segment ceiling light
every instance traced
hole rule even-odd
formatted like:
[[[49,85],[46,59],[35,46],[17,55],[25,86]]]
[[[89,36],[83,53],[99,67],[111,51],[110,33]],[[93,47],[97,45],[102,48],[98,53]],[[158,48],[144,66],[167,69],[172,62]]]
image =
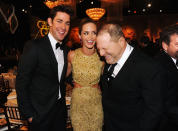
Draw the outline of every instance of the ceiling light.
[[[147,7],[150,8],[152,6],[151,3],[148,3]]]
[[[47,7],[51,9],[52,8],[61,4],[67,4],[67,5],[71,4],[71,1],[61,0],[56,0],[50,1],[52,0],[46,0],[44,3]]]
[[[105,14],[105,9],[101,8],[91,8],[89,9],[88,10],[87,8],[86,13],[92,20],[97,21]]]

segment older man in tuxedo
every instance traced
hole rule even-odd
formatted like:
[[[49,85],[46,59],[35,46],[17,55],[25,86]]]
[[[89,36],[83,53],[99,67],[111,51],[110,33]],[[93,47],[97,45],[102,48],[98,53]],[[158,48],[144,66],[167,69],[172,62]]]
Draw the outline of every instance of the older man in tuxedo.
[[[65,89],[64,80],[66,75],[67,65],[67,55],[68,51],[65,45],[64,40],[69,31],[70,26],[70,22],[71,16],[73,11],[72,11],[71,7],[64,5],[60,5],[55,7],[50,11],[50,15],[48,19],[48,23],[50,28],[48,35],[40,39],[33,40],[28,42],[24,48],[24,51],[19,62],[17,79],[16,82],[16,87],[18,103],[21,114],[26,118],[27,118],[30,124],[30,130],[35,131],[66,131],[66,119],[67,115],[66,111],[65,94]]]
[[[104,56],[107,63],[105,67],[103,75],[101,80],[103,111],[104,109],[104,130],[107,131],[152,131],[156,130],[160,120],[163,110],[163,104],[162,89],[166,84],[164,79],[166,74],[162,67],[149,57],[143,54],[138,50],[129,45],[126,41],[123,33],[121,27],[117,23],[113,22],[107,22],[100,28],[97,37],[97,47],[99,52],[101,56]]]
[[[160,34],[161,43],[163,50],[156,56],[156,60],[160,62],[167,72],[168,74],[167,81],[168,79],[168,87],[166,91],[165,89],[166,110],[165,111],[165,119],[163,119],[163,121],[161,125],[161,131],[177,131],[178,129],[178,25],[172,25],[163,29],[163,30]]]

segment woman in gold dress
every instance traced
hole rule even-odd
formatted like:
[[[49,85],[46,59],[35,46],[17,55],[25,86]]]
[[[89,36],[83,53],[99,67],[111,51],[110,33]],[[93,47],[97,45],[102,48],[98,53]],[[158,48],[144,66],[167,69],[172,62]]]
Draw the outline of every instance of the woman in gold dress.
[[[97,53],[95,46],[96,39],[97,29],[96,23],[89,19],[84,19],[81,23],[79,29],[79,36],[82,42],[82,47],[73,51],[70,51],[68,55],[68,70],[67,75],[69,75],[71,71],[72,73],[74,83],[74,87],[72,93],[70,112],[70,114],[72,125],[74,131],[100,131],[102,130],[103,120],[103,112],[101,100],[101,92],[98,84],[100,79],[100,77],[104,64],[104,62],[100,61],[100,59]]]

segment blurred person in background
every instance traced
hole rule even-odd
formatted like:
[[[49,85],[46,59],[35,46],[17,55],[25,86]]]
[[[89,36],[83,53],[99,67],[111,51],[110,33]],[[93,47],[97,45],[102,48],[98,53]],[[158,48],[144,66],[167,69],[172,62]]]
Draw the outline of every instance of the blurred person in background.
[[[159,61],[162,66],[164,67],[168,74],[167,81],[168,79],[168,87],[165,91],[165,98],[166,104],[165,115],[161,125],[161,131],[178,131],[178,64],[177,66],[178,58],[178,25],[172,25],[162,29],[164,30],[160,33],[160,37],[162,48],[163,50],[155,57],[157,61]]]

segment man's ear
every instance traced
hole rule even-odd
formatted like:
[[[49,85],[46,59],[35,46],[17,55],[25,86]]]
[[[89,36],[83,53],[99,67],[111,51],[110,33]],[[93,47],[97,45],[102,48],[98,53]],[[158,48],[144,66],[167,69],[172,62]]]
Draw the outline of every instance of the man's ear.
[[[125,44],[125,38],[124,37],[120,37],[119,41],[118,39],[118,43],[120,43],[123,47]]]
[[[49,26],[52,26],[52,20],[53,19],[49,18],[47,20]]]
[[[165,42],[162,42],[162,48],[163,48],[165,52],[167,52],[168,46]]]
[[[121,42],[125,41],[125,38],[124,37],[120,37],[119,42]]]

